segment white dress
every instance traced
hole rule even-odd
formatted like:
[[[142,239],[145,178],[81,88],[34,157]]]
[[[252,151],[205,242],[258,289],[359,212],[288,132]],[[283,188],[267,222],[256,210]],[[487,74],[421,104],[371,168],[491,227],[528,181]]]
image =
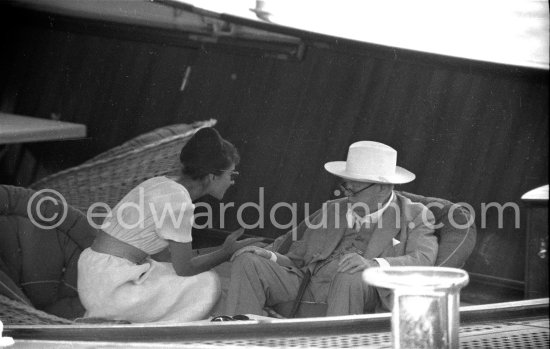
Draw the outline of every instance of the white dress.
[[[197,320],[206,318],[220,296],[220,284],[217,275],[211,271],[188,277],[178,276],[171,263],[158,262],[148,258],[145,264],[138,265],[119,257],[97,252],[87,248],[81,253],[78,263],[78,293],[86,312],[85,316],[141,322],[169,321],[176,322]],[[133,246],[151,255],[158,253],[168,246],[168,240],[180,242],[192,242],[191,232],[194,206],[187,190],[180,184],[165,177],[155,177],[144,182],[129,192],[117,205],[105,220],[103,230],[108,234]]]

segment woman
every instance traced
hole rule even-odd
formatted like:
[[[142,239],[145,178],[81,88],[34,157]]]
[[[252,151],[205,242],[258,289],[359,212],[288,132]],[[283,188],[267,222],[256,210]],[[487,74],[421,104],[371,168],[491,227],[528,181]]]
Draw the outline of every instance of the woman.
[[[155,177],[145,181],[128,193],[117,205],[103,223],[102,230],[91,247],[83,251],[78,262],[78,292],[86,311],[85,316],[136,322],[171,321],[190,321],[206,318],[220,295],[220,284],[217,275],[209,269],[227,260],[239,248],[261,241],[262,237],[236,241],[242,233],[242,229],[230,234],[220,248],[208,254],[193,256],[191,231],[193,222],[193,200],[208,194],[220,199],[234,182],[235,168],[239,161],[239,156],[235,146],[222,138],[213,128],[203,128],[196,132],[179,154],[183,172],[179,178]]]

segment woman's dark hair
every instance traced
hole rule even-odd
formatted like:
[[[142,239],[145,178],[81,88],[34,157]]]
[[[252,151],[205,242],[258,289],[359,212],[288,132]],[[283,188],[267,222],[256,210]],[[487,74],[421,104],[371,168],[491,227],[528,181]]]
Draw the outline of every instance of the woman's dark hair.
[[[240,162],[240,157],[235,146],[221,137],[215,129],[207,127],[198,130],[181,150],[180,155],[180,161],[183,166],[182,173],[192,179],[201,179],[210,173],[218,175],[228,168],[233,164],[236,166]]]

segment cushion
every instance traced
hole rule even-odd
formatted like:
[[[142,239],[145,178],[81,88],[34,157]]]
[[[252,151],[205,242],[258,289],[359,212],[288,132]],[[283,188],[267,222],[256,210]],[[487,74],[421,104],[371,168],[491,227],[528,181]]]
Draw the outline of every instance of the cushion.
[[[1,270],[0,271],[0,294],[5,296],[11,299],[28,305],[32,305],[32,304],[22,291],[10,277]]]
[[[405,192],[399,193],[415,202],[420,202],[429,208],[434,215],[436,224],[435,234],[437,237],[439,245],[438,255],[435,264],[436,266],[460,268],[464,265],[474,248],[476,240],[476,229],[474,224],[473,215],[464,207],[453,203],[447,200],[431,197],[426,197]]]
[[[0,258],[2,262],[3,280],[6,288],[12,291],[19,289],[37,309],[41,309],[66,318],[74,318],[82,315],[84,310],[79,301],[76,289],[78,256],[83,249],[91,245],[96,233],[95,229],[89,225],[84,215],[70,206],[65,210],[59,201],[43,200],[39,206],[40,199],[46,198],[45,194],[19,187],[0,185]],[[51,223],[40,218],[57,217]],[[48,223],[58,225],[52,229],[48,227]],[[6,281],[7,277],[12,282]]]

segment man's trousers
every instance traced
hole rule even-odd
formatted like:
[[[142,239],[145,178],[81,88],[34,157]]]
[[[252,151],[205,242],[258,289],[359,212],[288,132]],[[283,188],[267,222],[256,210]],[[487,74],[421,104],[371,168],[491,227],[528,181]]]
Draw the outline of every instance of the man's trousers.
[[[264,307],[295,300],[303,275],[285,268],[270,260],[252,253],[243,253],[234,260],[232,266],[230,284],[227,299],[226,313],[230,315],[241,314],[253,314],[262,315]],[[331,262],[313,275],[309,286],[304,295],[303,301],[312,301],[320,303],[327,303],[327,316],[362,314],[366,312],[374,312],[376,307],[379,303],[378,293],[374,287],[366,285],[363,281],[361,271],[353,274],[334,272],[338,259]],[[327,271],[331,271],[330,275],[322,274]]]

